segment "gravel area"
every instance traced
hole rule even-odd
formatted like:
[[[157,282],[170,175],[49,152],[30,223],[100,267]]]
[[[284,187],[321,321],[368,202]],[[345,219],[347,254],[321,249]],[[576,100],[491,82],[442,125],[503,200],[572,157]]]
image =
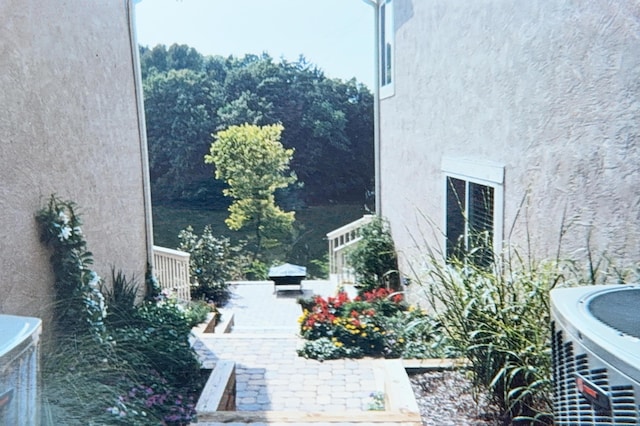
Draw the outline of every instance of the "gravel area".
[[[410,379],[421,414],[423,426],[459,426],[463,425],[478,426],[502,426],[503,422],[499,419],[499,410],[493,406],[481,395],[476,394],[469,379],[458,371],[430,371],[430,372],[411,374]]]

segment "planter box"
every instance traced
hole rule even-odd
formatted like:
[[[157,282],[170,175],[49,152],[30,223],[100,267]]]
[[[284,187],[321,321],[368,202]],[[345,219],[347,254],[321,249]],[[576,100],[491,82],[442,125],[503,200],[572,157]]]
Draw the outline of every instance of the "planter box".
[[[213,370],[202,391],[196,406],[196,410],[199,418],[204,417],[208,414],[220,411],[235,411],[236,407],[236,383],[235,362],[231,361],[222,360],[217,362]]]

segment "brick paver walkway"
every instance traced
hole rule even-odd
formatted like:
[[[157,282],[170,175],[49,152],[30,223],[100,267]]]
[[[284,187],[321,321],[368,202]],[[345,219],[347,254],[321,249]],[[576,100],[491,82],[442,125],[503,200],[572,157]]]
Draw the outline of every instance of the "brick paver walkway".
[[[368,410],[371,392],[381,392],[384,388],[384,359],[343,359],[320,362],[299,357],[296,350],[304,342],[298,335],[298,320],[302,311],[296,300],[301,294],[297,291],[282,291],[274,293],[273,283],[265,281],[236,283],[232,286],[233,295],[225,310],[234,312],[234,326],[231,333],[198,334],[193,344],[205,368],[213,368],[218,360],[230,360],[236,362],[236,411],[255,412],[289,412],[293,413],[310,412],[347,415],[345,420],[352,420],[348,413],[353,413],[353,423],[331,422],[332,425],[363,425],[355,418]],[[329,281],[303,281],[304,297],[316,294],[326,296],[335,294],[335,288]],[[376,425],[401,425],[392,421]],[[255,426],[278,423],[250,423]],[[212,426],[219,423],[201,423]]]
[[[232,298],[224,309],[234,311],[234,332],[223,335],[217,333],[202,337],[193,344],[205,368],[213,368],[217,360],[231,360],[236,362],[236,406],[238,411],[336,411],[367,410],[371,393],[382,390],[382,377],[376,378],[375,373],[379,360],[368,359],[360,360],[343,359],[320,362],[299,357],[295,351],[303,342],[297,335],[298,329],[297,319],[301,314],[301,308],[295,299],[300,295],[297,291],[273,293],[273,285],[268,282],[235,283]],[[304,283],[305,294],[333,295],[334,291],[330,283],[319,281]]]

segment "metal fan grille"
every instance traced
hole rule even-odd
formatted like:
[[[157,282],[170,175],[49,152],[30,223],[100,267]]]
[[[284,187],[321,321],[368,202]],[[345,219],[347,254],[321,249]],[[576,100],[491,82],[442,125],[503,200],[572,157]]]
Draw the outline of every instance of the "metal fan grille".
[[[638,414],[635,401],[634,389],[631,384],[615,383],[611,378],[607,366],[596,358],[581,350],[581,346],[568,338],[565,342],[563,330],[556,330],[556,323],[552,321],[552,362],[554,385],[554,425],[638,425]],[[611,411],[604,411],[597,408],[579,392],[576,383],[577,374],[593,383],[609,395],[611,403]]]

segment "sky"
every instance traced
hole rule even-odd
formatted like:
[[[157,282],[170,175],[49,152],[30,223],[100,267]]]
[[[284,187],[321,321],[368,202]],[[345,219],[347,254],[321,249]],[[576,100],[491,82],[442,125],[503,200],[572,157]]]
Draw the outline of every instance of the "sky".
[[[170,45],[176,43],[189,45],[205,55],[239,56],[267,53],[276,61],[283,58],[290,62],[297,61],[300,55],[323,71],[327,77],[348,80],[354,77],[369,87],[373,88],[374,46],[374,8],[362,0],[139,0],[135,7],[136,31],[139,44],[150,47],[160,44]]]

